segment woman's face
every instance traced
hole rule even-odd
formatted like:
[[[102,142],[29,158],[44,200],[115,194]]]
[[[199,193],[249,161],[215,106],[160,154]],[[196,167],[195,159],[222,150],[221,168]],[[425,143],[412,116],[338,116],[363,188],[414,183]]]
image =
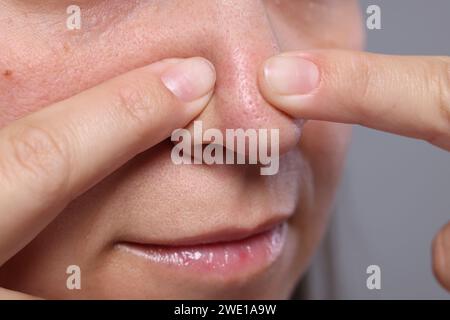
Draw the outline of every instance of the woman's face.
[[[349,132],[347,126],[311,121],[303,125],[274,109],[261,97],[256,80],[258,69],[265,59],[280,52],[300,49],[333,48],[359,49],[363,43],[357,1],[317,0],[133,0],[93,0],[75,1],[81,7],[82,30],[68,30],[66,9],[74,1],[58,0],[32,1],[0,0],[0,93],[0,127],[51,103],[73,95],[119,74],[164,58],[202,56],[210,60],[216,68],[217,78],[215,93],[210,103],[197,120],[203,120],[203,128],[238,129],[276,128],[280,130],[280,171],[274,176],[260,175],[260,171],[249,165],[173,165],[170,155],[173,144],[168,140],[140,155],[69,205],[35,240],[0,268],[0,286],[48,298],[287,298],[305,269],[323,233],[343,163]],[[68,265],[78,265],[81,269],[81,290],[68,290],[66,286]]]

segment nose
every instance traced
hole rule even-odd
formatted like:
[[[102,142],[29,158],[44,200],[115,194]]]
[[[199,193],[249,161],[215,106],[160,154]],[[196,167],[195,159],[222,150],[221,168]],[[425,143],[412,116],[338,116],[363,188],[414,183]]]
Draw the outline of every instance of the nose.
[[[210,103],[197,120],[202,120],[203,129],[214,128],[224,131],[228,129],[279,129],[279,150],[280,154],[288,151],[297,144],[300,134],[300,127],[299,123],[276,109],[263,99],[258,89],[257,72],[264,60],[280,52],[275,34],[268,17],[264,1],[256,0],[205,0],[195,2],[197,6],[201,1],[203,10],[195,13],[195,19],[203,23],[190,23],[190,30],[178,30],[186,38],[186,42],[195,40],[195,47],[190,49],[190,54],[203,56],[211,61],[216,68],[217,78],[215,92]],[[188,129],[193,130],[193,125]]]

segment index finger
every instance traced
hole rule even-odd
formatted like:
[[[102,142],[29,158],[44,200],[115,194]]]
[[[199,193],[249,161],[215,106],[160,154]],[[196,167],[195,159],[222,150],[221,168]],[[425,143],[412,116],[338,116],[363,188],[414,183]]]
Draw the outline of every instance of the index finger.
[[[450,57],[442,57],[392,56],[350,51],[330,50],[328,51],[296,52],[287,53],[269,59],[261,69],[259,77],[261,91],[265,98],[275,106],[293,117],[347,123],[358,124],[372,128],[406,136],[422,139],[441,147],[450,150]]]
[[[155,64],[132,71],[64,101],[55,104],[19,120],[0,130],[0,265],[31,241],[71,200],[85,191],[133,157],[170,136],[172,130],[185,126],[200,112],[210,99],[215,81],[215,73],[211,64],[202,57],[176,61],[172,60]]]

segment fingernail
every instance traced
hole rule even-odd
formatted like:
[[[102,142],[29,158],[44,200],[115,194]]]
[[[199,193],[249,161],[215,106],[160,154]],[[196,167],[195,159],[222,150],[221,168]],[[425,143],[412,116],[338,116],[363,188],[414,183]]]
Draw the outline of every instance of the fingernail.
[[[161,79],[165,86],[176,96],[183,102],[192,102],[201,98],[208,94],[213,89],[216,78],[215,70],[212,64],[204,58],[197,57],[186,59],[179,63],[172,66],[162,74]]]
[[[281,95],[302,95],[309,94],[318,87],[320,80],[320,75],[317,66],[311,61],[295,56],[279,56],[268,59],[264,67],[264,75],[267,82],[274,92]]]

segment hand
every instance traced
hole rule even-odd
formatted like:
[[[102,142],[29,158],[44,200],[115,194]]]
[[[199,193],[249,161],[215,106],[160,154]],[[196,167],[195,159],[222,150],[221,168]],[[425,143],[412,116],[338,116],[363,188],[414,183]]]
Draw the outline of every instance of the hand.
[[[366,53],[333,50],[329,51],[291,52],[268,59],[259,72],[260,89],[264,97],[272,104],[292,117],[355,124],[410,137],[421,139],[444,149],[450,152],[450,57],[421,57],[389,56]],[[433,244],[433,264],[436,277],[445,288],[450,291],[450,222],[438,233]]]
[[[135,156],[170,136],[173,130],[185,126],[198,115],[210,100],[215,82],[215,72],[211,64],[202,58],[165,60],[127,73],[61,102],[56,103],[0,129],[0,266],[24,247],[58,215],[69,202],[87,190]],[[0,288],[0,299],[33,298],[24,294]]]

